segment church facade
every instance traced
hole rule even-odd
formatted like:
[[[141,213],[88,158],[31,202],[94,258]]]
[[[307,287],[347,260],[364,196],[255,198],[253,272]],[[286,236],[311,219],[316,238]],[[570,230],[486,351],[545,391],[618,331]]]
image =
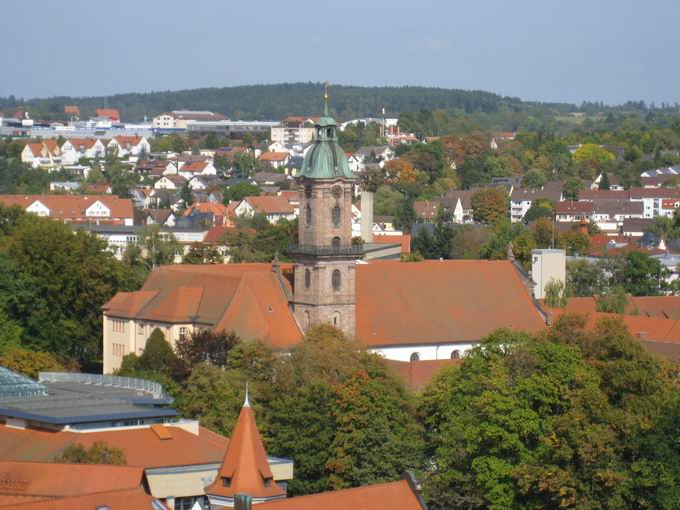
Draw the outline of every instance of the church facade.
[[[531,332],[546,328],[546,317],[530,295],[517,269],[508,261],[452,260],[414,262],[363,260],[363,246],[352,238],[352,199],[356,182],[337,137],[337,124],[329,115],[326,95],[323,114],[315,123],[313,145],[305,156],[299,179],[301,193],[298,242],[291,248],[294,264],[231,264],[196,266],[164,266],[153,270],[140,291],[118,294],[103,306],[104,338],[104,372],[109,373],[118,368],[125,353],[142,353],[149,335],[156,328],[161,328],[171,345],[197,328],[233,331],[244,339],[258,338],[277,351],[288,351],[302,341],[305,331],[314,324],[329,323],[363,343],[367,348],[388,358],[401,361],[457,358],[491,332],[502,327]]]

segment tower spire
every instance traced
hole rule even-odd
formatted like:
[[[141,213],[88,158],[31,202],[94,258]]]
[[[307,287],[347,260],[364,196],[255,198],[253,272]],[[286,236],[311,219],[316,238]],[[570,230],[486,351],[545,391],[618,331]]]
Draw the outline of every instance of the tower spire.
[[[245,398],[244,402],[243,407],[250,407],[249,394],[249,384],[250,383],[246,382],[246,387]]]
[[[324,92],[323,99],[324,103],[323,106],[323,115],[326,117],[330,116],[329,115],[328,110],[328,101],[329,97],[328,92],[328,88],[329,84],[328,81],[324,81]]]

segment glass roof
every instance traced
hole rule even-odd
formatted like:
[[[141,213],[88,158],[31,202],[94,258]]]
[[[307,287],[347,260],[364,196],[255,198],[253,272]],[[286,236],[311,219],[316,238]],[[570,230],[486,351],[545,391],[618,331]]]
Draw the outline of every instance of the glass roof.
[[[28,396],[42,396],[47,395],[47,390],[45,386],[29,378],[14,372],[4,367],[0,367],[0,399],[5,398]]]

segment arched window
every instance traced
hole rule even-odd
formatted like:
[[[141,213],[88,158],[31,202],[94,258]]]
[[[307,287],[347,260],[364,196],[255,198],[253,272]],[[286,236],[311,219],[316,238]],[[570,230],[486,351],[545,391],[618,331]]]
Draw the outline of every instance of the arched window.
[[[412,362],[419,361],[420,359],[420,354],[417,352],[415,352],[410,355],[410,361]]]
[[[341,323],[340,314],[338,311],[334,311],[336,312],[333,312],[331,318],[331,322],[333,326],[339,328],[341,327]]]
[[[339,290],[341,286],[341,274],[340,270],[337,269],[332,272],[332,286],[335,291]]]
[[[305,287],[308,288],[310,287],[311,283],[311,273],[309,269],[307,269],[305,270],[304,279]]]
[[[334,251],[339,251],[340,245],[340,237],[337,236],[332,239],[332,247]]]
[[[451,359],[459,359],[461,356],[461,352],[458,350],[453,350],[451,354]]]
[[[305,220],[307,225],[311,225],[312,219],[312,211],[310,205],[307,205],[305,211]]]
[[[333,130],[332,128],[328,128],[327,131],[327,136],[329,139],[333,137]]]
[[[307,310],[305,310],[303,314],[304,318],[304,324],[305,328],[309,327],[311,323],[310,312]]]
[[[341,208],[337,205],[332,208],[331,215],[332,223],[334,227],[336,227],[340,226],[341,220]]]

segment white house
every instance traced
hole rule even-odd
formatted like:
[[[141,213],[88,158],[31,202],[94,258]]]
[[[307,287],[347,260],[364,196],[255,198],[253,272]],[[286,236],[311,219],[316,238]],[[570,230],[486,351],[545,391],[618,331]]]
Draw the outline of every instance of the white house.
[[[61,148],[63,164],[72,165],[78,162],[80,158],[86,158],[90,159],[101,158],[105,157],[106,148],[100,139],[90,138],[70,138],[63,144]]]
[[[111,139],[107,146],[107,150],[115,151],[116,157],[123,158],[130,156],[138,156],[143,153],[148,154],[151,150],[150,144],[144,136],[126,136],[120,135]]]
[[[159,180],[154,183],[154,189],[159,190],[178,190],[182,188],[187,181],[185,177],[181,175],[164,175]]]
[[[62,158],[61,149],[55,140],[49,139],[36,143],[30,143],[25,146],[21,154],[21,161],[32,166],[34,168],[40,167],[49,169],[62,165]]]
[[[191,179],[193,177],[197,175],[201,175],[205,176],[210,175],[217,175],[217,171],[212,162],[206,161],[196,161],[192,162],[188,162],[183,164],[179,167],[178,173],[187,179]]]

